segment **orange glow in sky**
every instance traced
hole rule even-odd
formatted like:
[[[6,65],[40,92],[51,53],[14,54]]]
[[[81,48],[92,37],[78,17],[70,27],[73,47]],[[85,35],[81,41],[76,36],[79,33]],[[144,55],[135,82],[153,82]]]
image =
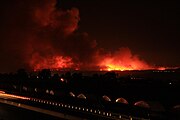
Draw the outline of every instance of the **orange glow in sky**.
[[[60,69],[73,68],[74,64],[72,60],[72,58],[68,57],[59,56],[55,56],[51,58],[39,58],[41,59],[36,58],[32,61],[32,65],[34,69],[34,70],[49,69]]]
[[[100,70],[106,71],[119,70],[117,71],[132,70],[145,70],[152,69],[153,67],[145,62],[146,61],[141,60],[138,56],[134,55],[132,55],[131,51],[127,48],[123,48],[121,49],[115,53],[113,54],[108,55],[110,56],[104,56],[101,60],[99,64],[100,68]]]

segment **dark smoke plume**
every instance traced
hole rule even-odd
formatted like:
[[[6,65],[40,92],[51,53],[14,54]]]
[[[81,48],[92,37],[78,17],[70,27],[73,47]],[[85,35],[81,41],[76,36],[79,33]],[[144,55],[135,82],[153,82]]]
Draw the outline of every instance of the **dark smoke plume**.
[[[0,47],[6,47],[5,51],[1,51],[4,56],[10,55],[11,56],[7,67],[11,69],[10,65],[11,66],[16,68],[25,66],[32,68],[36,65],[40,67],[44,67],[38,64],[46,63],[45,67],[47,67],[54,64],[55,66],[54,56],[61,56],[65,60],[69,59],[67,63],[72,61],[74,63],[72,67],[88,67],[93,61],[93,57],[97,50],[96,45],[96,41],[89,38],[88,33],[79,33],[75,31],[78,29],[78,23],[80,19],[79,15],[79,11],[77,8],[73,8],[65,11],[65,10],[58,9],[54,6],[56,6],[56,0],[44,0],[42,3],[42,0],[33,0],[29,1],[25,0],[16,0],[16,4],[14,1],[9,7],[11,7],[5,11],[4,14],[7,18],[7,25],[3,29],[7,30],[6,35],[2,37],[3,41]],[[0,63],[4,63],[5,58]],[[10,61],[14,61],[11,64]],[[6,45],[8,46],[1,46]]]
[[[1,19],[1,45],[0,43],[1,51],[1,57],[0,61],[1,67],[4,71],[12,71],[21,67],[33,69],[52,68],[68,68],[86,70],[90,70],[92,69],[99,70],[101,66],[103,67],[108,65],[105,64],[110,64],[121,65],[120,62],[124,64],[129,61],[132,63],[124,66],[129,66],[133,69],[133,60],[141,62],[138,57],[131,55],[129,48],[125,51],[118,52],[107,54],[104,50],[97,48],[97,44],[96,41],[91,39],[87,33],[78,33],[78,22],[80,21],[79,12],[78,8],[72,8],[67,10],[57,9],[56,6],[56,0],[14,0],[11,4],[5,3],[9,7],[5,8],[3,7],[2,15],[1,16],[5,19]],[[148,68],[145,62],[141,63],[141,67],[145,65],[146,68]],[[127,55],[121,52],[127,52]],[[117,57],[119,53],[121,56]],[[124,56],[122,60],[122,56]],[[108,57],[107,59],[104,57]]]

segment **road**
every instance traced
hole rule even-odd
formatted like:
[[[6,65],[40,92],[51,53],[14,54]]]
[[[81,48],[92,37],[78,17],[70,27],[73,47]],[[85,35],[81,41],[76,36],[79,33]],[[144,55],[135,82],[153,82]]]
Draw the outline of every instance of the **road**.
[[[0,120],[26,120],[24,119],[29,120],[63,120],[65,119],[60,119],[46,114],[35,112],[30,110],[24,109],[17,107],[5,104],[0,104]]]
[[[51,101],[47,100],[44,100],[36,98],[25,97],[17,95],[6,93],[4,91],[0,91],[0,120],[13,120],[17,119],[18,120],[25,120],[23,119],[30,120],[47,120],[49,119],[54,120],[58,119],[59,120],[63,119],[74,120],[92,120],[96,119],[101,120],[113,120],[117,119],[122,120],[130,120],[134,119],[139,120],[147,120],[149,119],[138,118],[121,114],[114,113],[109,111],[108,112],[106,111],[90,108],[79,106],[61,103]]]
[[[45,109],[39,107],[35,107],[30,105],[23,104],[20,102],[16,102],[18,101],[27,100],[25,101],[36,100],[31,98],[20,96],[15,95],[11,94],[8,94],[3,91],[0,91],[0,120],[25,120],[23,119],[30,120],[50,120],[48,119],[55,120],[61,120],[68,119],[77,120],[82,119],[74,116],[68,115],[67,115],[63,113],[53,111]]]

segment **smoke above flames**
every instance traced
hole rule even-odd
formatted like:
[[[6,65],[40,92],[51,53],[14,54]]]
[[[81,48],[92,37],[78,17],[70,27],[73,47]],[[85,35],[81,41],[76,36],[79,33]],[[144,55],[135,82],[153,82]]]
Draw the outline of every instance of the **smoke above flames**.
[[[91,39],[90,38],[87,33],[79,33],[75,31],[78,29],[78,23],[80,19],[79,15],[79,11],[77,8],[73,8],[69,10],[63,10],[59,9],[59,10],[55,8],[56,1],[50,1],[52,2],[48,1],[43,4],[40,4],[40,6],[33,8],[32,13],[33,22],[36,24],[36,28],[32,35],[31,36],[28,43],[29,47],[29,54],[30,58],[27,59],[31,68],[38,69],[48,68],[53,69],[83,69],[91,67],[92,66],[88,63],[93,63],[94,61],[93,56],[96,54],[97,50],[96,45],[96,41]]]
[[[27,67],[35,70],[47,68],[52,69],[62,69],[85,70],[137,70],[152,69],[153,67],[149,65],[144,61],[139,58],[138,55],[133,55],[129,48],[123,47],[114,52],[108,52],[102,48],[98,48],[96,40],[91,39],[87,33],[78,33],[78,24],[80,20],[79,10],[76,8],[72,8],[68,10],[63,10],[56,7],[56,0],[44,0],[43,2],[40,0],[34,0],[30,1],[24,0],[17,0],[17,5],[20,7],[16,9],[18,15],[15,15],[16,21],[13,22],[15,26],[11,30],[11,35],[10,39],[17,39],[13,41],[18,41],[19,44],[14,46],[16,49],[19,57],[19,61]]]
[[[149,65],[144,61],[139,58],[138,55],[132,55],[132,54],[129,48],[121,47],[123,48],[121,48],[113,53],[110,54],[105,56],[103,60],[101,61],[99,66],[101,66],[101,70],[109,70],[107,71],[116,70],[140,70],[153,69],[153,67]]]

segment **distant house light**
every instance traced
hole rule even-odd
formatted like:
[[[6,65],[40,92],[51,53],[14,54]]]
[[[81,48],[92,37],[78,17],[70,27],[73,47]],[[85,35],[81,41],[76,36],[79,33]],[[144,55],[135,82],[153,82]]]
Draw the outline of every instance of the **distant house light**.
[[[37,92],[37,88],[35,88],[34,91]]]
[[[52,95],[54,95],[54,91],[52,90],[51,89],[49,93]]]
[[[27,91],[29,89],[27,87],[23,86],[23,90]]]
[[[49,92],[48,88],[46,91],[47,95]]]
[[[78,95],[77,98],[86,99],[86,96],[85,95],[81,93],[81,94]]]
[[[143,101],[139,101],[137,102],[133,105],[145,108],[150,108],[149,104],[147,102]]]
[[[75,94],[72,92],[71,92],[68,94],[72,97],[75,97]]]
[[[62,78],[60,78],[60,81],[62,82],[66,81]]]
[[[128,104],[128,101],[126,99],[122,98],[118,98],[117,100],[116,98],[116,103],[119,103]]]
[[[110,103],[111,99],[107,96],[105,94],[102,98],[106,101],[109,101]]]

